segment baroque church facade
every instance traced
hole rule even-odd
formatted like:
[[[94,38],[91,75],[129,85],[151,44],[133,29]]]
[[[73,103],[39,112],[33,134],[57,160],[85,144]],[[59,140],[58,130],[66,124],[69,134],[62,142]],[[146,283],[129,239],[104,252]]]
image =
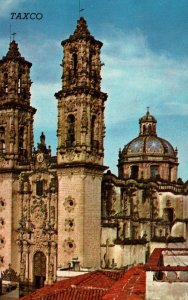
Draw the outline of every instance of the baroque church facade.
[[[57,137],[58,137],[57,156],[52,156],[50,147],[46,146],[44,133],[41,134],[37,148],[34,148],[33,125],[36,109],[31,106],[30,100],[31,96],[30,91],[31,84],[30,73],[31,63],[21,56],[16,42],[11,40],[8,52],[0,61],[0,257],[0,271],[6,270],[9,265],[20,274],[20,280],[34,282],[36,287],[54,282],[57,278],[57,268],[70,268],[73,260],[77,261],[81,268],[120,268],[132,264],[145,262],[152,249],[166,245],[182,247],[187,245],[188,237],[187,231],[188,213],[188,185],[177,179],[178,160],[177,151],[169,142],[157,136],[156,119],[147,111],[146,115],[139,120],[140,128],[139,136],[126,145],[119,153],[118,176],[111,173],[103,164],[105,127],[104,122],[104,112],[107,95],[101,91],[101,66],[100,53],[102,44],[90,34],[85,20],[81,17],[73,34],[62,42],[64,53],[62,64],[62,89],[55,94],[57,100],[58,112]]]

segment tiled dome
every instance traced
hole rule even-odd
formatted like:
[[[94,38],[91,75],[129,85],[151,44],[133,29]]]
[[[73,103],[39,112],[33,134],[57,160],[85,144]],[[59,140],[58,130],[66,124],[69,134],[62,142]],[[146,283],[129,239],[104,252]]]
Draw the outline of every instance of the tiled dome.
[[[121,153],[122,157],[125,156],[129,156],[130,154],[130,157],[140,155],[152,155],[154,158],[156,154],[157,157],[161,156],[176,158],[177,154],[177,150],[174,150],[173,146],[166,140],[157,136],[156,129],[156,124],[157,122],[155,118],[147,111],[146,115],[143,116],[139,121],[140,127],[140,131],[139,136],[134,139],[131,141],[126,145]]]
[[[161,154],[172,156],[175,157],[176,155],[176,150],[175,152],[171,144],[167,141],[161,138],[156,136],[152,136],[148,135],[149,136],[139,136],[131,141],[128,145],[126,145],[123,151],[124,153],[129,154],[158,154],[162,155]]]

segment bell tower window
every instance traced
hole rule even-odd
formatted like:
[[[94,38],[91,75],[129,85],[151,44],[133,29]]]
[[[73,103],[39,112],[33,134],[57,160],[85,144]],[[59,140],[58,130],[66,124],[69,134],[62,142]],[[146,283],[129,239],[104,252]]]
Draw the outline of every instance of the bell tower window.
[[[90,77],[92,74],[92,64],[93,56],[94,55],[90,54],[89,59],[89,67]]]
[[[96,117],[94,116],[92,116],[91,121],[91,145],[95,144],[94,143],[95,137],[95,121]]]
[[[42,196],[43,194],[43,182],[44,181],[40,180],[36,182],[36,195],[38,196]]]
[[[18,92],[20,95],[21,89],[21,78],[19,78],[18,81]]]
[[[69,115],[67,121],[68,125],[67,136],[67,146],[73,146],[73,144],[75,140],[75,119],[74,115]]]
[[[91,145],[92,147],[97,148],[98,146],[97,136],[96,129],[97,131],[96,126],[96,117],[94,114],[91,119]]]
[[[22,126],[19,130],[19,150],[20,154],[23,154],[24,146],[24,129]]]
[[[4,127],[0,127],[0,155],[5,154],[5,128]]]
[[[8,75],[6,72],[4,75],[4,89],[5,93],[8,93]]]
[[[77,70],[78,60],[77,55],[75,52],[73,55],[73,66],[74,76],[78,75],[77,74]]]

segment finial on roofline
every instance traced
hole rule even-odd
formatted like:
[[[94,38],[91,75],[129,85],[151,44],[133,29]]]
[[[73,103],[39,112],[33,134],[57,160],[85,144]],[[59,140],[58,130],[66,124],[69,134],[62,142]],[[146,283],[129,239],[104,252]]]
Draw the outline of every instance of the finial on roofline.
[[[80,13],[84,11],[83,7],[82,9],[80,5],[80,0],[79,1],[79,20],[81,15]]]
[[[150,115],[149,109],[150,109],[149,105],[147,108],[147,115]]]

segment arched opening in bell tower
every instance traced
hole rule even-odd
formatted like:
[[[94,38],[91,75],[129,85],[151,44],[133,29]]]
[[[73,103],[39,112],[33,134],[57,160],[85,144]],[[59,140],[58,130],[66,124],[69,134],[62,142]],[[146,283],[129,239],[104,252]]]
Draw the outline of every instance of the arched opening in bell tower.
[[[74,76],[76,76],[77,72],[77,70],[78,58],[76,53],[73,53],[73,64]]]
[[[5,152],[5,129],[2,125],[0,128],[0,155],[3,155]]]
[[[8,93],[8,74],[6,73],[4,73],[4,89],[5,93]]]
[[[18,94],[20,94],[21,90],[21,78],[19,76],[18,81]]]
[[[74,114],[73,116],[72,114],[68,116],[67,121],[68,128],[67,131],[67,146],[73,146],[75,139],[75,119]]]
[[[24,127],[21,127],[19,130],[19,153],[22,154],[23,154],[24,150]]]
[[[97,132],[97,123],[96,125],[97,120],[95,115],[94,114],[91,118],[91,146],[94,148],[98,148]]]

